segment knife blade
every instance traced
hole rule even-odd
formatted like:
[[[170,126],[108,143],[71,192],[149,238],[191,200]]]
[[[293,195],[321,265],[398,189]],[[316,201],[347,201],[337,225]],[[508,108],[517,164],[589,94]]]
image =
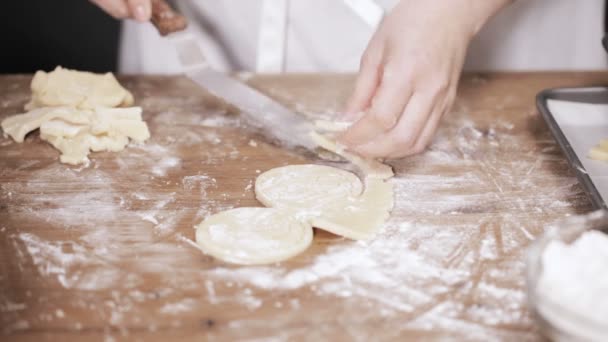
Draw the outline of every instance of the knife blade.
[[[193,33],[188,30],[186,18],[176,12],[163,0],[152,0],[152,21],[161,35],[170,40],[177,52],[178,57],[185,74],[193,81],[213,95],[238,108],[248,123],[259,129],[282,145],[290,148],[301,147],[311,151],[315,150],[317,146],[309,135],[314,129],[314,124],[302,116],[295,113],[280,103],[246,84],[210,67]]]

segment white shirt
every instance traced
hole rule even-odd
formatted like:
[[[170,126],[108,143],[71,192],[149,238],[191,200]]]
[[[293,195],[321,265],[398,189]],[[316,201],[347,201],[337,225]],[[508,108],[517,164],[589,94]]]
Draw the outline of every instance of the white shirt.
[[[349,6],[349,2],[362,1],[318,0],[193,0],[179,2],[179,10],[187,16],[210,64],[219,70],[230,70],[302,72],[357,72],[360,58],[375,29],[365,17]],[[608,66],[608,59],[602,47],[604,0],[519,0],[493,18],[482,30],[471,44],[465,66],[469,70],[549,70],[602,69]],[[173,47],[168,42],[160,38],[151,25],[129,21],[124,23],[119,64],[120,72],[168,74],[181,72]],[[277,63],[274,58],[277,42],[260,43],[260,32],[268,28],[269,16],[276,22],[269,27],[271,34],[281,27],[285,28],[284,41],[279,41],[281,59]],[[363,0],[374,4],[387,13],[398,0]],[[284,17],[277,19],[273,10]],[[257,63],[266,59],[270,63]]]

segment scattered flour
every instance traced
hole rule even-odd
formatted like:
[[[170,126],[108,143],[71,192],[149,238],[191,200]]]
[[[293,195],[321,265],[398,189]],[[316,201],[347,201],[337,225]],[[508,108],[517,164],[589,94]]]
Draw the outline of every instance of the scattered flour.
[[[173,315],[194,310],[198,304],[195,300],[188,298],[184,299],[184,300],[172,303],[168,303],[162,306],[159,311],[162,314]]]
[[[598,231],[589,231],[582,234],[579,238],[569,245],[561,241],[552,241],[546,247],[542,255],[542,266],[541,275],[536,288],[537,307],[543,317],[559,328],[569,332],[574,336],[594,341],[608,340],[608,271],[608,235]]]
[[[14,299],[9,292],[0,291],[0,322],[7,332],[47,327],[47,320],[69,320],[71,330],[88,329],[91,322],[104,322],[108,338],[129,339],[130,329],[154,332],[201,321],[205,329],[215,324],[210,312],[230,312],[231,321],[221,326],[224,339],[271,339],[269,332],[280,332],[279,340],[324,339],[341,331],[351,340],[397,340],[405,333],[415,333],[423,339],[492,340],[534,340],[538,337],[526,306],[523,277],[525,247],[543,230],[542,221],[587,208],[585,198],[572,175],[554,172],[566,164],[550,136],[522,149],[521,141],[532,137],[514,134],[514,124],[506,117],[480,127],[464,113],[456,113],[444,124],[429,152],[394,163],[397,169],[394,217],[376,240],[365,243],[341,239],[322,232],[316,234],[314,248],[292,262],[265,267],[236,267],[222,264],[202,254],[193,241],[193,228],[205,215],[255,201],[234,193],[218,193],[226,180],[212,172],[224,163],[239,163],[246,153],[240,146],[263,147],[246,135],[230,138],[221,132],[240,126],[239,120],[219,112],[212,115],[180,112],[181,101],[203,102],[196,97],[162,101],[151,96],[148,102],[169,109],[151,118],[152,140],[107,159],[98,158],[95,166],[78,171],[53,164],[20,164],[20,171],[8,166],[20,153],[0,139],[0,149],[8,151],[0,161],[0,174],[11,181],[0,184],[0,220],[14,270],[34,273],[35,284],[25,284],[25,295]],[[251,195],[252,176],[263,171],[253,158],[240,189]],[[338,90],[327,86],[309,91],[311,96],[323,91],[332,96],[331,109],[340,108]],[[329,107],[325,104],[316,108],[300,106],[302,110],[320,114]],[[0,279],[0,289],[12,283],[15,271]],[[281,99],[292,95],[277,87],[271,94]],[[38,291],[52,286],[59,295]],[[140,185],[138,189],[125,186],[125,181]],[[195,159],[182,153],[198,153]]]
[[[172,168],[174,168],[179,165],[181,161],[180,158],[172,157],[165,157],[161,159],[152,167],[152,173],[156,175],[157,176],[162,177],[166,176],[168,170]]]

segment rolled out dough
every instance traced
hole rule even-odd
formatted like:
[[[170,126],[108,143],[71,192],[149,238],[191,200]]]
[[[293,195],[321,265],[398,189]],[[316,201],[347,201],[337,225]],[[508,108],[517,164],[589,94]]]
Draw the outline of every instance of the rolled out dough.
[[[203,251],[225,261],[243,264],[277,262],[293,256],[303,246],[296,240],[266,238],[266,231],[276,229],[280,232],[288,217],[307,227],[316,227],[352,239],[363,240],[372,238],[381,228],[389,216],[394,204],[392,183],[390,179],[394,175],[390,166],[349,153],[330,137],[311,131],[311,136],[318,145],[345,158],[360,168],[365,175],[365,188],[357,176],[352,173],[332,167],[319,165],[290,165],[269,170],[258,177],[255,184],[255,191],[257,199],[278,214],[259,217],[264,209],[260,208],[240,208],[249,215],[236,219],[230,211],[215,215],[202,222],[197,228],[196,239]],[[248,241],[254,239],[247,235],[251,231],[255,231],[254,237],[260,246],[266,244],[270,250],[272,244],[277,251],[287,250],[294,253],[283,253],[279,256],[268,257],[269,251],[256,247],[240,254],[240,258],[234,258],[236,246],[247,245]],[[231,231],[230,238],[223,238],[222,243],[216,243],[210,233],[210,224],[229,227],[218,231]],[[342,130],[347,126],[321,123],[323,131]],[[263,230],[264,234],[256,233]]]
[[[255,183],[256,198],[267,207],[273,207],[281,209],[296,209],[303,218],[315,217],[328,206],[347,197],[356,197],[361,194],[363,187],[359,179],[352,173],[328,166],[304,164],[306,165],[290,165],[272,169],[259,175]]]
[[[297,219],[288,212],[271,208],[238,208],[219,213],[209,217],[196,227],[196,241],[205,253],[227,262],[246,265],[265,264],[283,261],[300,253],[309,247],[312,242],[313,233],[311,225]]]
[[[24,109],[29,110],[44,107],[69,106],[81,109],[93,109],[97,107],[108,107],[131,106],[134,101],[132,94],[120,85],[112,73],[107,73],[103,75],[67,69],[58,66],[55,70],[49,73],[42,71],[37,71],[31,83],[32,97],[30,101]]]

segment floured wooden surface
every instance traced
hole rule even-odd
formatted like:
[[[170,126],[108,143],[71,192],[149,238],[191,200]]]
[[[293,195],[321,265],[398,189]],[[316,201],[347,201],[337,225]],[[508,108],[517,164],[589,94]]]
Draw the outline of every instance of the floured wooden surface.
[[[258,206],[252,186],[257,174],[278,166],[312,161],[264,143],[263,139],[240,127],[239,119],[183,78],[121,78],[139,101],[153,136],[146,144],[117,153],[93,153],[89,168],[76,168],[58,164],[57,152],[33,134],[22,145],[0,137],[0,334],[32,340],[48,339],[79,340],[94,338],[163,341],[168,339],[243,338],[388,340],[450,337],[471,340],[536,340],[540,338],[526,308],[523,276],[525,248],[546,223],[565,215],[586,212],[590,206],[545,126],[535,112],[533,98],[538,90],[554,86],[592,84],[605,80],[606,74],[509,74],[466,76],[454,111],[445,121],[430,152],[395,163],[395,207],[387,228],[372,242],[354,242],[316,230],[312,247],[287,263],[271,266],[245,267],[226,265],[202,254],[192,243],[195,225],[208,215],[233,207]],[[251,83],[313,118],[339,109],[353,83],[353,77],[328,75],[252,78]],[[19,111],[27,101],[30,77],[0,76],[0,120]]]

